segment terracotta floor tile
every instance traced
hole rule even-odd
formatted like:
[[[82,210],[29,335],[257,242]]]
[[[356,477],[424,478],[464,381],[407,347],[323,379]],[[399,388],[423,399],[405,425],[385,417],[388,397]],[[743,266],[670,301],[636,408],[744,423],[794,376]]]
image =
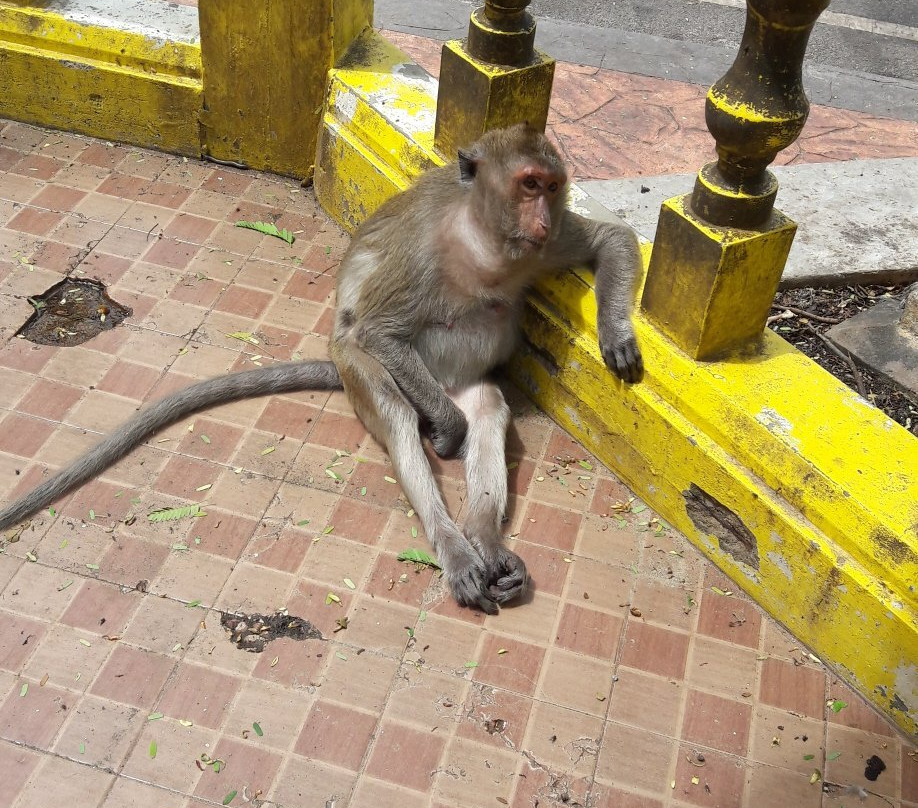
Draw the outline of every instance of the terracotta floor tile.
[[[689,688],[686,702],[682,734],[683,740],[739,756],[746,756],[752,711],[751,705]]]
[[[603,720],[599,717],[544,702],[534,702],[530,715],[524,748],[530,751],[539,764],[572,777],[589,776],[596,766],[603,729]]]
[[[73,576],[65,572],[33,563],[22,566],[0,596],[0,607],[26,615],[44,620],[57,620],[74,598],[76,587],[72,586]]]
[[[760,705],[754,709],[750,730],[749,759],[769,765],[779,767],[809,776],[815,767],[822,770],[825,760],[824,736],[825,728],[822,722],[798,716],[786,711]]]
[[[122,645],[118,645],[115,649],[91,688],[91,693],[101,698],[110,699],[141,708],[148,709],[155,703],[162,687],[174,666],[173,660],[167,657],[161,657],[150,652]]]
[[[621,659],[622,663],[637,669],[678,680],[684,677],[689,641],[688,635],[643,623],[630,617],[627,624]]]
[[[277,610],[289,606],[292,613],[299,614],[297,592],[302,591],[302,583],[299,590],[294,591],[296,580],[294,575],[244,562],[236,562],[216,605],[223,610],[270,614]],[[324,603],[326,592],[322,592],[321,603]],[[331,610],[326,610],[326,614],[331,614]]]
[[[568,600],[582,604],[591,608],[601,609],[620,616],[625,616],[631,603],[634,575],[630,570],[599,561],[577,557],[571,567],[569,587],[567,593]]]
[[[60,223],[63,217],[60,213],[30,207],[23,209],[8,222],[7,227],[11,229],[34,235],[45,236]]]
[[[53,784],[53,798],[55,804],[68,805],[77,808],[93,808],[99,804],[115,779],[114,775],[102,770],[59,758],[47,756],[43,760],[29,784],[22,792],[16,808],[45,808],[49,801],[48,784]]]
[[[404,651],[408,638],[407,626],[415,626],[418,616],[418,609],[406,606],[399,603],[380,601],[367,596],[359,595],[353,598],[353,605],[347,615],[349,619],[346,640],[349,645],[371,649],[390,658],[400,658]],[[319,619],[328,626],[322,633],[330,633],[334,627],[327,618],[338,615],[334,612],[321,615]],[[344,604],[350,597],[342,592],[343,588],[337,592]],[[304,591],[304,587],[301,583],[299,591]]]
[[[176,654],[189,645],[199,626],[200,617],[196,609],[192,609],[183,603],[164,598],[152,597],[144,597],[127,627],[122,633],[122,637],[126,642],[161,655]]]
[[[355,453],[367,435],[367,431],[359,421],[353,416],[343,416],[325,411],[320,415],[310,432],[309,437],[310,443],[326,446],[334,450],[342,450]]]
[[[4,741],[0,741],[0,804],[12,806],[18,794],[28,781],[30,776],[42,760],[41,756],[20,746]]]
[[[746,766],[741,759],[711,751],[703,752],[704,765],[700,767],[689,761],[697,759],[691,746],[683,745],[676,752],[675,787],[669,791],[673,797],[687,804],[701,806],[705,808],[730,808],[741,805],[746,775]],[[697,784],[692,778],[697,778]]]
[[[367,593],[379,599],[395,601],[420,608],[426,591],[434,574],[431,568],[422,568],[397,560],[396,556],[382,552],[377,558],[373,568],[370,572],[364,588]]]
[[[605,725],[602,746],[597,767],[597,777],[621,787],[647,792],[657,798],[662,798],[670,792],[678,743],[670,737],[623,725],[610,722]]]
[[[552,648],[547,653],[542,666],[542,679],[536,695],[554,704],[574,709],[597,716],[605,716],[608,709],[608,701],[612,686],[612,671],[608,662],[589,658],[560,649]]]
[[[82,692],[89,688],[112,651],[112,643],[82,631],[55,624],[49,631],[25,667],[23,673],[30,678],[40,682],[47,676],[47,681],[53,685]]]
[[[379,727],[366,769],[367,773],[382,780],[424,792],[429,791],[445,744],[444,740],[431,736],[430,731],[423,731],[392,721],[382,721]]]
[[[827,690],[828,700],[833,700],[837,699],[845,702],[847,706],[838,712],[830,709],[825,712],[830,724],[837,724],[875,734],[894,735],[892,728],[875,710],[857,695],[845,684],[830,677]]]
[[[201,754],[206,752],[212,758],[216,757],[215,751],[219,735],[211,730],[195,726],[186,727],[173,720],[148,721],[145,716],[140,736],[130,753],[121,773],[136,780],[149,783],[184,794],[191,794],[199,780],[214,780],[219,777],[210,766],[203,774],[196,766]],[[220,802],[232,787],[227,787],[219,798]],[[156,746],[155,758],[150,754],[154,742]],[[221,777],[219,785],[224,785]]]
[[[567,603],[563,610],[555,641],[559,645],[574,651],[607,660],[612,660],[618,647],[624,622],[621,618],[578,605]]]
[[[147,720],[146,714],[137,708],[111,702],[107,700],[87,695],[80,702],[76,708],[68,711],[69,715],[53,747],[54,752],[77,762],[110,770],[118,769],[125,759]]]
[[[565,562],[565,558],[569,558],[564,552],[556,548],[533,544],[523,541],[517,541],[512,548],[524,561],[531,579],[531,586],[534,590],[558,596],[563,592],[568,578],[571,573],[572,566],[569,562]]]
[[[342,804],[351,792],[357,776],[351,771],[296,755],[290,755],[287,759],[271,795],[272,799],[280,805],[308,806],[315,805],[322,806],[330,802]]]
[[[486,634],[476,659],[478,665],[473,668],[473,679],[507,690],[529,696],[535,694],[545,656],[544,648],[515,640],[509,637]]]
[[[592,791],[593,804],[598,808],[662,808],[663,804],[661,801],[637,792],[626,790],[610,785],[606,785],[597,781]]]
[[[326,652],[327,648],[323,640],[296,641],[285,638],[279,638],[270,643],[266,652],[259,655],[253,666],[252,677],[260,679],[272,684],[280,685],[306,697],[310,696],[320,682],[327,663]]]
[[[0,668],[15,673],[19,673],[25,663],[38,647],[47,631],[47,624],[43,622],[11,613],[0,609]]]
[[[53,427],[44,421],[15,413],[7,413],[0,423],[0,451],[24,457],[33,457],[48,439],[53,431]]]
[[[511,692],[475,683],[469,690],[464,702],[460,704],[459,724],[456,735],[484,745],[490,745],[497,749],[522,748],[533,703],[530,699]]]
[[[519,534],[521,539],[537,544],[550,546],[569,553],[573,550],[582,517],[579,513],[536,502],[531,502],[524,513],[520,525]]]
[[[362,712],[321,699],[311,709],[295,747],[295,752],[310,759],[315,759],[354,771],[360,767],[369,746],[377,724],[377,719],[374,715]]]
[[[443,761],[448,761],[434,778],[432,804],[436,806],[476,806],[500,804],[503,799],[508,804],[517,778],[515,773],[517,756],[509,751],[496,750],[490,746],[482,745],[463,738],[454,738],[448,745],[443,755]]]
[[[825,772],[825,781],[843,784],[853,784],[865,787],[870,791],[888,797],[897,798],[899,794],[900,778],[900,762],[895,743],[891,744],[885,736],[878,736],[844,727],[829,725],[827,729]],[[872,783],[865,778],[866,762],[873,756],[879,757],[886,767]],[[908,758],[905,763],[914,766],[914,761]]]
[[[766,704],[806,715],[815,718],[823,718],[825,710],[825,674],[820,670],[803,666],[799,666],[769,657],[761,665],[759,699]]]
[[[475,660],[480,631],[477,624],[445,615],[428,612],[415,628],[415,646],[412,650],[422,658],[425,664],[437,670],[453,672],[466,670],[465,664]],[[463,610],[470,614],[475,614],[469,610]]]
[[[288,689],[257,680],[245,682],[228,714],[224,724],[226,733],[234,737],[244,737],[250,742],[280,750],[290,749],[298,737],[306,716],[314,702],[314,697],[304,693],[291,693]],[[255,723],[262,730],[261,736],[254,729]]]
[[[151,582],[149,589],[152,593],[170,597],[188,603],[197,601],[206,606],[212,605],[225,585],[233,568],[233,561],[206,553],[173,553],[167,557],[161,568],[159,576]]]
[[[71,710],[79,704],[81,696],[73,691],[61,689],[50,684],[41,687],[38,681],[18,680],[0,707],[0,735],[3,739],[41,749],[48,749]]]
[[[181,662],[166,686],[162,697],[156,706],[156,710],[167,716],[180,720],[184,719],[193,721],[195,725],[216,729],[220,727],[242,682],[238,679],[202,666]]]
[[[83,389],[56,382],[38,379],[29,392],[19,403],[17,408],[22,412],[55,421],[60,421],[83,394]]]
[[[719,596],[709,590],[702,595],[698,619],[698,630],[703,634],[732,643],[745,645],[751,648],[758,648],[760,636],[761,614],[755,606],[741,598]]]
[[[138,607],[142,596],[136,591],[123,592],[120,588],[103,582],[89,579],[83,582],[71,603],[60,619],[64,624],[100,635],[116,636],[121,634],[133,614]]]
[[[619,665],[617,669],[618,680],[614,684],[610,701],[609,718],[617,722],[643,728],[657,733],[675,737],[681,722],[685,688],[681,684]],[[650,712],[646,708],[647,703],[655,707]]]
[[[312,544],[312,540],[304,536],[302,531],[286,530],[272,526],[268,529],[259,528],[244,550],[242,557],[255,564],[294,574],[299,571]],[[305,571],[312,577],[317,577],[311,567]],[[340,577],[335,580],[340,583]],[[327,540],[323,545],[328,546]]]
[[[686,671],[686,682],[706,690],[714,690],[725,696],[750,699],[757,691],[758,671],[761,665],[756,651],[742,646],[732,645],[697,635],[693,641]]]
[[[170,799],[174,799],[175,795],[170,791],[123,777],[119,777],[115,782],[111,790],[100,808],[161,808]]]

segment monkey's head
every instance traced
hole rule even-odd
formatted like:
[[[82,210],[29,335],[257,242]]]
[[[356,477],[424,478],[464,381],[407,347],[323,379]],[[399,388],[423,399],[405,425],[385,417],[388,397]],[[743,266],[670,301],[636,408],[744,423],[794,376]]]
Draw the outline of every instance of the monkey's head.
[[[485,222],[494,227],[503,241],[509,257],[519,259],[542,249],[556,234],[554,226],[560,222],[566,199],[567,175],[558,152],[543,133],[526,124],[520,124],[507,128],[488,132],[468,149],[459,149],[459,168],[461,181],[470,187],[473,203]]]

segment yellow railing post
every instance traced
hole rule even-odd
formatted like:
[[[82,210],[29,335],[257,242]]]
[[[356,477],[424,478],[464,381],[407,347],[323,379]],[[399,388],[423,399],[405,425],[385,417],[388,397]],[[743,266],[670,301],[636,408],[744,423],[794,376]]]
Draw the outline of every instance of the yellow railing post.
[[[200,116],[202,150],[210,157],[300,178],[312,177],[328,71],[372,19],[372,0],[321,0],[315,3],[286,0],[253,3],[248,0],[199,0],[199,11],[205,106]]]
[[[472,142],[487,130],[524,121],[543,130],[547,119],[555,61],[534,49],[535,21],[527,9],[531,0],[486,0],[485,5],[472,12],[467,39],[447,42],[442,50],[434,144],[444,155],[453,156],[457,148]]]
[[[799,136],[810,109],[802,87],[801,67],[809,35],[820,13],[827,7],[829,0],[747,0],[746,28],[733,67],[708,91],[705,122],[716,141],[718,160],[701,168],[692,193],[665,201],[662,206],[642,300],[643,311],[673,341],[696,360],[713,360],[735,351],[752,351],[758,346],[797,225],[773,207],[778,183],[766,166]]]

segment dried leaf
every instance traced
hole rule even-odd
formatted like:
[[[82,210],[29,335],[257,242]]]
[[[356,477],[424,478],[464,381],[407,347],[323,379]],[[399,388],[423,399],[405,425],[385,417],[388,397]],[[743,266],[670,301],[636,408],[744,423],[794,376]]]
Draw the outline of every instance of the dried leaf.
[[[155,712],[148,715],[148,721],[153,721],[162,719],[164,715],[162,712]]]
[[[340,604],[340,597],[330,591],[326,596],[325,603],[327,606],[333,603]]]
[[[274,446],[268,446],[261,451],[261,455],[264,456],[272,453],[276,451],[276,447]]]
[[[228,337],[259,346],[259,340],[253,336],[250,332],[238,331],[225,334]]]
[[[354,590],[356,587],[353,581],[349,578],[344,578],[343,581],[346,586],[350,589]]]
[[[19,695],[20,697],[24,697],[28,694],[29,684],[27,683],[23,683],[20,689]]]

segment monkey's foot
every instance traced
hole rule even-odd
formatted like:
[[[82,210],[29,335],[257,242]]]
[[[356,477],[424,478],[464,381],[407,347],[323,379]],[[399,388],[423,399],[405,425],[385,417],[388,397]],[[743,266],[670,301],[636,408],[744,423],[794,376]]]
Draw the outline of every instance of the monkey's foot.
[[[480,609],[489,614],[498,614],[499,605],[515,598],[522,592],[528,579],[528,574],[521,558],[501,547],[496,547],[483,558],[475,548],[463,541],[463,546],[454,548],[452,552],[440,558],[445,577],[454,598],[460,605]]]
[[[491,596],[499,605],[512,600],[522,595],[526,588],[529,580],[529,576],[524,561],[516,554],[501,545],[493,547],[493,553],[485,553],[485,562],[489,572],[488,590]]]

